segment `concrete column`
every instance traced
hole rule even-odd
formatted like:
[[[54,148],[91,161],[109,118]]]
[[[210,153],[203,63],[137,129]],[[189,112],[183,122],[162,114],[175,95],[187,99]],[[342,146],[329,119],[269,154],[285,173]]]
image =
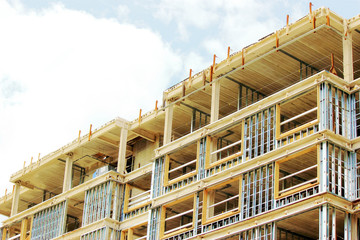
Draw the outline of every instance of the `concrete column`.
[[[123,126],[121,129],[120,136],[119,149],[118,160],[117,171],[122,174],[125,174],[126,172],[126,156],[127,140],[128,130],[127,126]]]
[[[73,157],[72,159],[73,153],[69,153],[66,159],[65,168],[63,184],[63,192],[65,192],[71,189],[72,185],[72,177],[73,161]]]
[[[219,118],[219,109],[220,91],[220,81],[217,81],[212,84],[211,107],[211,112],[210,123],[217,121]]]
[[[172,129],[173,111],[173,105],[174,104],[170,105],[165,109],[165,117],[164,132],[163,145],[165,145],[171,142]],[[167,106],[169,103],[170,102],[167,102]]]
[[[344,80],[349,82],[354,80],[353,65],[353,58],[352,39],[352,34],[348,32],[346,37],[343,37],[343,68]]]
[[[18,212],[18,208],[20,196],[20,190],[21,186],[20,183],[15,183],[15,185],[13,193],[13,197],[11,211],[11,216],[13,216],[17,214]]]

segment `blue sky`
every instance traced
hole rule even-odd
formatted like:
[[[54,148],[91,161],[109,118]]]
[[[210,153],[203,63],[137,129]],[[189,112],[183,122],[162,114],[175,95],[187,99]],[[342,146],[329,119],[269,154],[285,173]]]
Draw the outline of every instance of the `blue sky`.
[[[109,0],[55,1],[33,0],[0,0],[0,116],[0,150],[2,154],[2,162],[7,166],[0,169],[0,194],[4,193],[5,188],[12,189],[8,181],[10,174],[22,168],[24,160],[29,164],[31,156],[37,157],[39,153],[43,156],[57,149],[76,138],[80,129],[85,135],[91,123],[97,127],[118,116],[131,120],[137,117],[140,107],[145,113],[153,108],[156,100],[162,100],[162,91],[187,77],[190,68],[197,72],[211,65],[213,53],[218,55],[219,60],[225,58],[228,45],[233,51],[237,51],[284,26],[288,13],[291,23],[309,12],[309,2],[302,0],[295,1],[285,0],[138,0],[125,1]],[[313,1],[314,9],[325,6],[344,17],[349,18],[359,14],[360,0],[342,1],[324,1]]]

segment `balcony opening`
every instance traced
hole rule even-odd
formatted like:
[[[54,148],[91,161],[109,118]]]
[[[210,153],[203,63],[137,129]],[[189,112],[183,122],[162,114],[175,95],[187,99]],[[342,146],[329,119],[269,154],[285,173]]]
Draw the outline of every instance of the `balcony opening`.
[[[311,128],[319,122],[318,111],[319,113],[318,99],[317,101],[318,91],[318,87],[287,101],[277,105],[276,119],[277,121],[277,130],[276,135],[278,140],[286,137],[291,135],[295,135],[295,139],[290,140],[292,141],[296,140],[302,136],[303,134],[302,130],[309,128]],[[313,129],[310,133],[314,132]]]
[[[230,161],[236,158],[241,158],[243,147],[243,124],[239,124],[235,126],[215,134],[208,138],[207,141],[209,151],[206,158],[206,168],[210,168],[217,165]]]
[[[275,187],[274,192],[275,198],[280,198],[300,191],[314,186],[319,183],[319,151],[318,146],[314,146],[304,150],[299,153],[294,154],[282,159],[275,162]]]
[[[146,212],[148,210],[150,204],[151,204],[150,200],[151,188],[151,174],[146,174],[133,180],[128,182],[126,185],[125,190],[124,207],[124,211],[125,215],[126,215],[131,212],[141,208],[146,208]]]
[[[236,178],[226,182],[204,190],[203,199],[203,210],[202,219],[203,225],[229,216],[240,212],[240,178]]]
[[[193,209],[196,209],[196,195],[194,194],[189,196],[179,199],[174,202],[167,204],[162,207],[161,214],[161,218],[160,223],[161,221],[160,232],[160,237],[165,238],[184,232],[194,229],[194,222],[196,218],[195,213],[197,212]]]
[[[146,240],[147,238],[147,222],[146,222],[122,231],[121,234],[121,240]]]
[[[198,150],[197,151],[199,142],[195,142],[176,151],[176,152],[166,155],[165,160],[164,184],[165,185],[169,185],[191,177],[196,176],[198,168],[197,166]]]

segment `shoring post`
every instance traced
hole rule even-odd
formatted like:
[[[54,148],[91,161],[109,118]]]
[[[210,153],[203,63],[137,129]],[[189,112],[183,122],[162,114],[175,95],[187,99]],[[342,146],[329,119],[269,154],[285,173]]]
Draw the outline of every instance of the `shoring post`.
[[[142,109],[139,110],[139,115],[138,120],[139,126],[141,124],[142,116]]]
[[[211,83],[213,78],[213,66],[211,66],[210,69],[210,78],[209,82]]]
[[[204,70],[202,74],[203,85],[205,86],[206,84],[206,74]],[[204,90],[205,92],[205,87]]]
[[[189,72],[188,84],[188,88],[190,88],[192,84],[192,69],[190,69]]]
[[[329,71],[331,73],[335,75],[337,75],[337,74],[334,64],[334,55],[335,54],[331,53],[331,67]]]
[[[217,57],[216,54],[214,54],[213,59],[213,66],[212,64],[213,68],[213,72],[215,72],[216,58]]]
[[[158,111],[158,100],[156,100],[155,105],[155,111]]]
[[[242,49],[242,53],[241,51],[242,57],[242,66],[246,65],[245,64],[245,60],[244,53],[245,49]],[[244,68],[245,67],[241,68],[244,69]]]
[[[289,14],[287,14],[286,19],[286,35],[290,34],[289,33]]]
[[[186,90],[185,81],[183,81],[182,86],[182,97],[185,97],[186,93]]]
[[[88,139],[88,141],[90,141],[92,133],[92,124],[90,124],[89,134]]]
[[[79,130],[78,137],[78,142],[80,142],[81,132],[81,130]]]

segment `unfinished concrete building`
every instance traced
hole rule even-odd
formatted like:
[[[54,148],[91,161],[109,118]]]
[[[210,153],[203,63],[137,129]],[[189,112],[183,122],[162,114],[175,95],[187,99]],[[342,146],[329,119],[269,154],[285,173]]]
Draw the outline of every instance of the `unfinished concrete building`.
[[[124,240],[143,239],[359,239],[360,185],[360,16],[346,20],[326,8],[314,9],[308,15],[292,24],[287,21],[286,26],[238,52],[230,54],[222,62],[213,62],[210,67],[188,78],[164,92],[162,105],[130,122],[119,118],[113,120],[66,145],[16,172],[9,178],[15,187],[0,199],[0,213],[10,217],[3,222],[0,239],[120,239]]]

